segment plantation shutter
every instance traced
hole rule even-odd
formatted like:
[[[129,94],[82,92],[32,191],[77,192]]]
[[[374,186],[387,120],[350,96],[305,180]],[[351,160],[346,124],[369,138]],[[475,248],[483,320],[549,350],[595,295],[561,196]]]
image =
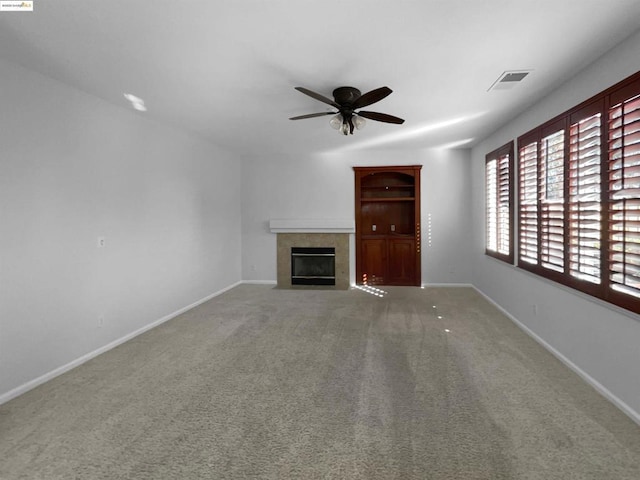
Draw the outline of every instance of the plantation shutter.
[[[607,260],[608,280],[609,286],[613,291],[640,298],[640,86],[638,81],[610,95],[608,114],[608,227],[609,256]]]
[[[486,182],[486,253],[509,262],[513,263],[513,241],[512,237],[513,221],[513,141],[488,154],[486,158],[485,176]]]
[[[497,252],[498,248],[498,187],[497,158],[486,161],[485,173],[486,185],[486,249],[490,251]]]
[[[499,156],[498,161],[498,197],[497,212],[498,228],[497,249],[499,253],[506,255],[510,255],[511,231],[511,183],[510,179],[511,175],[510,154],[506,153]]]
[[[538,146],[537,141],[529,142],[524,141],[523,146],[519,148],[519,257],[519,261],[534,264],[538,264],[538,174],[537,163]]]
[[[552,133],[543,134],[540,144],[540,263],[544,267],[559,272],[564,272],[564,133],[564,128],[557,129],[553,127]]]
[[[602,102],[598,102],[571,115],[569,131],[569,161],[568,165],[569,185],[569,272],[572,277],[595,284],[601,284],[601,249],[602,245],[601,218],[601,158]]]

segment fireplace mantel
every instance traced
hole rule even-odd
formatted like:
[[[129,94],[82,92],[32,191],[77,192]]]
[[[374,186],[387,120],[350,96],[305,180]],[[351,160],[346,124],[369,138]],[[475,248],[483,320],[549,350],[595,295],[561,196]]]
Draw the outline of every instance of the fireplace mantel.
[[[352,219],[271,219],[269,223],[270,233],[355,233],[355,221]]]

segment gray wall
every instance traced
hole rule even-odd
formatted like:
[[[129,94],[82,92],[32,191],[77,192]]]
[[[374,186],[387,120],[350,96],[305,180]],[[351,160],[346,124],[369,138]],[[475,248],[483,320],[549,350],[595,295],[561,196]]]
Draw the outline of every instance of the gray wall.
[[[2,61],[0,65],[0,253],[0,401],[5,400],[59,369],[240,280],[240,165],[227,152],[184,132],[151,122],[138,112],[118,107],[20,67]],[[105,236],[105,248],[97,248],[97,238]]]
[[[512,121],[472,150],[472,191],[471,204],[473,216],[473,284],[497,303],[544,342],[576,367],[597,386],[603,387],[603,393],[640,421],[640,378],[637,371],[640,360],[640,317],[571,290],[483,255],[484,234],[484,158],[487,153],[607,88],[637,71],[637,57],[640,50],[640,33],[633,36],[600,59],[546,98]]]
[[[317,219],[354,219],[354,166],[379,165],[423,165],[421,173],[422,255],[422,283],[470,283],[470,250],[469,227],[471,220],[468,204],[470,185],[468,150],[443,150],[433,149],[421,151],[381,150],[362,152],[336,152],[319,155],[245,159],[242,172],[243,206],[242,230],[243,234],[243,280],[276,281],[276,235],[269,232],[268,223],[270,218]],[[355,280],[353,248],[351,267],[352,284]],[[428,218],[431,218],[431,246],[428,245],[429,233]],[[326,134],[336,134],[329,129]]]

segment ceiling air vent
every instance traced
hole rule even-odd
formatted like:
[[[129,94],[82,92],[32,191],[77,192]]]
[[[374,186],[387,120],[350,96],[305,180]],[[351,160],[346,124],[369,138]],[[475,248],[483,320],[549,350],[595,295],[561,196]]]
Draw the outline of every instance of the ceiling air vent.
[[[503,72],[500,76],[491,86],[487,91],[498,90],[509,90],[513,88],[527,76],[531,71],[529,70],[520,70],[516,71],[507,71]]]

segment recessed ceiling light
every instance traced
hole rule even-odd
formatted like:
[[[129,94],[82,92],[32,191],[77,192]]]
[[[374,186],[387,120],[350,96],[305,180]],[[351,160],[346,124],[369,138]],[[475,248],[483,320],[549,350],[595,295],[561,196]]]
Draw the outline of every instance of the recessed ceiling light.
[[[132,94],[128,93],[123,93],[124,97],[129,101],[134,109],[140,111],[146,111],[147,109],[144,100]]]

